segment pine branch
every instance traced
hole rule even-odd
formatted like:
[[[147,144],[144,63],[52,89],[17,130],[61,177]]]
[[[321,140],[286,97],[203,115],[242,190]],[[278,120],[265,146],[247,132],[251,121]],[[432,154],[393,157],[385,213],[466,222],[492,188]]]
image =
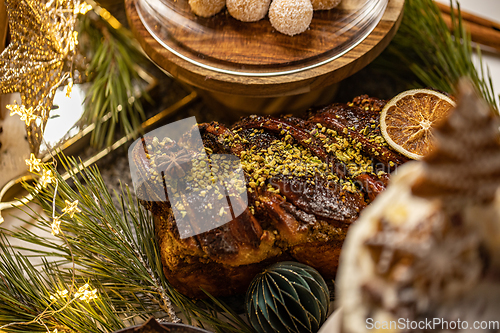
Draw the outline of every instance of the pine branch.
[[[133,133],[145,118],[141,100],[137,97],[141,96],[149,99],[145,91],[137,87],[140,78],[135,68],[137,63],[144,62],[144,57],[137,49],[132,42],[132,37],[128,35],[122,30],[113,29],[108,23],[95,15],[91,13],[81,17],[78,26],[80,37],[80,49],[91,60],[86,72],[91,85],[87,93],[83,120],[88,124],[94,123],[96,127],[92,133],[91,144],[98,147],[111,144],[115,138],[115,132],[119,130],[125,135]],[[112,113],[110,118],[105,117],[108,113]]]
[[[58,194],[55,201],[56,212],[61,212],[65,205],[65,200],[71,201],[78,200],[81,213],[76,214],[71,218],[63,218],[60,227],[72,251],[62,242],[44,240],[39,235],[50,231],[52,220],[32,210],[28,213],[36,222],[25,221],[33,231],[22,228],[10,233],[11,236],[29,243],[43,246],[42,249],[30,250],[33,255],[55,257],[59,265],[70,265],[74,259],[79,279],[92,278],[101,295],[106,295],[113,315],[125,318],[126,326],[160,313],[169,320],[169,300],[180,309],[187,319],[187,323],[210,327],[219,332],[253,332],[241,319],[219,300],[200,302],[195,302],[181,294],[171,287],[162,272],[162,267],[151,214],[135,201],[127,188],[119,196],[121,203],[117,208],[113,202],[113,197],[104,183],[97,168],[91,167],[71,176],[72,186],[52,169],[58,178]],[[46,190],[40,191],[37,198],[45,213],[50,216],[52,212],[52,200],[54,193],[54,186],[49,185]],[[67,171],[77,165],[76,161],[63,158],[61,162]],[[72,271],[61,272],[63,280],[67,284],[72,278]],[[43,233],[37,232],[39,228]],[[103,316],[103,311],[98,315]]]
[[[54,297],[58,291],[71,289],[70,285],[64,280],[65,273],[60,270],[56,264],[47,262],[44,258],[42,267],[35,267],[26,255],[14,252],[4,235],[0,235],[0,250],[2,254],[2,260],[0,264],[0,332],[51,332],[55,330],[69,332],[103,332],[115,330],[124,327],[121,321],[113,312],[108,299],[104,296],[89,303],[67,297]],[[80,279],[76,282],[82,285],[87,283]]]
[[[406,0],[402,22],[398,31],[385,53],[376,62],[388,70],[396,64],[402,62],[406,68],[410,69],[420,81],[417,85],[430,87],[450,93],[455,93],[456,84],[461,77],[469,77],[484,99],[498,112],[499,110],[488,69],[485,73],[481,57],[480,49],[476,48],[480,61],[479,70],[473,65],[473,49],[471,45],[471,38],[463,24],[458,3],[458,16],[454,15],[453,4],[450,0],[452,17],[453,33],[448,29],[436,4],[431,0]]]

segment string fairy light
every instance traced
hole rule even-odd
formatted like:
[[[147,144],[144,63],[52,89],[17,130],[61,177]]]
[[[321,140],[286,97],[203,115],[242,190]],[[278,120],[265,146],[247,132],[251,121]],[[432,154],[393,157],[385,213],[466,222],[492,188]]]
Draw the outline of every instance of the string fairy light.
[[[66,289],[59,290],[49,296],[51,302],[46,308],[43,312],[38,315],[32,320],[28,322],[14,322],[1,326],[0,329],[1,330],[11,326],[18,325],[30,325],[34,323],[37,323],[45,327],[48,333],[52,333],[47,326],[43,321],[44,317],[52,316],[65,310],[69,306],[76,301],[83,301],[87,303],[98,298],[97,289],[92,289],[88,283],[85,283],[83,286],[79,287],[72,297],[70,298],[71,292]],[[60,301],[62,299],[65,303],[60,309],[56,310],[49,311],[54,305]],[[57,328],[52,331],[53,332],[57,332]]]
[[[70,80],[67,86],[66,93],[66,97],[71,98],[71,94],[73,86],[73,82],[74,81]]]
[[[33,172],[33,170],[40,172],[42,163],[41,164],[41,159],[36,158],[35,155],[36,154],[31,153],[30,156],[30,158],[25,160],[30,172]]]
[[[82,301],[89,302],[92,300],[97,298],[97,289],[92,289],[87,282],[86,284],[79,288],[77,292],[74,295],[75,300],[77,298]]]
[[[82,211],[77,207],[79,202],[80,201],[76,200],[73,202],[71,202],[67,200],[65,200],[66,207],[62,210],[64,213],[69,215],[72,219],[75,213],[79,213]]]
[[[55,218],[54,218],[52,223],[51,226],[51,232],[53,236],[60,234],[61,230],[60,226],[61,222],[61,220],[57,217]]]
[[[30,126],[31,122],[34,120],[38,119],[39,117],[35,115],[35,112],[32,107],[27,108],[23,105],[14,104],[10,104],[5,107],[10,111],[10,116],[12,116],[16,114],[20,116],[20,120],[25,122],[26,126]]]
[[[43,171],[42,176],[41,176],[39,181],[41,186],[44,188],[46,188],[48,184],[53,183],[55,180],[55,178],[52,173],[52,170],[43,169]]]
[[[54,186],[51,230],[53,235],[63,239],[70,252],[73,266],[72,286],[68,289],[58,290],[49,295],[51,302],[44,311],[29,322],[14,322],[0,327],[0,331],[5,328],[15,325],[29,325],[35,323],[42,325],[50,333],[57,333],[58,329],[50,330],[44,322],[44,318],[59,313],[76,301],[89,302],[98,298],[98,291],[87,283],[80,287],[76,287],[75,262],[71,247],[61,227],[64,215],[72,218],[81,211],[78,200],[73,201],[65,200],[65,206],[60,215],[56,215],[56,201],[59,182],[48,162],[43,164],[35,155],[43,139],[43,130],[48,119],[56,89],[68,79],[66,94],[70,98],[73,86],[72,65],[78,43],[78,33],[75,29],[78,15],[85,14],[94,7],[81,0],[5,0],[8,15],[11,38],[10,44],[0,55],[0,93],[20,92],[21,96],[21,104],[12,104],[7,106],[11,115],[17,114],[25,124],[32,153],[26,163],[32,173],[38,172],[39,179],[34,192],[39,192],[50,184]],[[173,322],[180,322],[174,310],[169,297],[148,264],[144,262],[143,256],[132,243],[135,253],[147,269],[161,297],[164,308]],[[114,27],[119,28],[119,21],[110,21],[109,12],[101,8],[100,15]],[[67,302],[59,310],[51,310],[52,306],[61,301]]]
[[[81,3],[79,6],[75,7],[74,12],[74,14],[80,14],[85,15],[88,11],[92,10],[93,6],[89,4],[85,3]]]
[[[13,322],[0,327],[0,331],[8,327],[16,325],[29,325],[37,323],[45,327],[48,333],[58,332],[57,328],[51,331],[44,322],[45,318],[52,316],[63,311],[76,301],[83,301],[87,303],[98,298],[98,290],[92,287],[87,283],[77,289],[76,284],[75,272],[76,268],[73,253],[69,243],[61,228],[62,217],[67,215],[71,218],[82,211],[78,208],[79,200],[71,201],[65,199],[65,206],[60,215],[56,216],[56,199],[58,191],[59,180],[54,175],[50,166],[51,163],[42,163],[32,152],[30,159],[26,159],[25,161],[31,172],[41,177],[34,190],[38,192],[43,188],[46,188],[48,184],[54,184],[54,193],[52,203],[52,222],[51,227],[52,235],[60,237],[65,241],[66,245],[70,251],[73,268],[72,286],[70,290],[66,289],[58,290],[49,295],[50,303],[43,311],[32,320],[28,322]],[[49,310],[62,299],[65,303],[59,310]],[[34,173],[42,171],[42,175]]]
[[[30,322],[13,322],[0,327],[0,330],[7,327],[17,325],[28,325],[37,323],[45,327],[48,333],[51,333],[43,320],[48,317],[61,312],[76,301],[81,301],[89,303],[99,297],[97,288],[93,288],[87,283],[77,288],[75,275],[76,269],[75,261],[71,246],[68,241],[61,227],[61,223],[64,222],[62,218],[67,215],[71,218],[75,218],[75,214],[83,212],[78,206],[80,200],[65,200],[61,215],[56,215],[56,200],[58,192],[59,183],[59,179],[55,177],[53,171],[55,167],[55,159],[49,163],[43,163],[31,153],[30,159],[26,159],[26,164],[34,174],[40,176],[39,181],[35,187],[35,191],[39,192],[50,184],[54,185],[54,190],[52,200],[52,216],[51,231],[53,235],[63,239],[70,252],[72,264],[72,286],[68,289],[57,290],[49,295],[51,302],[42,313]],[[170,299],[157,276],[141,252],[134,243],[127,240],[124,236],[123,230],[118,232],[112,228],[109,229],[118,237],[131,248],[141,263],[146,269],[160,298],[161,307],[167,314],[172,322],[176,323],[181,321],[177,315]],[[66,303],[59,310],[50,310],[55,304],[62,301]],[[100,206],[98,197],[93,193],[93,198],[97,205]]]

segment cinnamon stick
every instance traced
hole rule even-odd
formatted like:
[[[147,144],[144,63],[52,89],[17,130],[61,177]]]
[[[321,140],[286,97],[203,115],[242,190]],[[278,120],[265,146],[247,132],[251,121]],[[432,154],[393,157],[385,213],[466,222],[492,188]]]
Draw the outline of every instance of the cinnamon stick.
[[[472,41],[495,49],[500,52],[500,23],[489,20],[469,13],[461,10],[462,21],[465,27],[471,35]],[[451,9],[449,6],[436,2],[435,2],[442,14],[444,20],[450,30],[452,29]],[[454,13],[457,17],[458,13],[457,9],[454,9]]]
[[[461,16],[464,21],[491,28],[499,32],[500,32],[500,22],[495,22],[472,14],[465,11],[461,10]],[[446,14],[451,15],[451,10],[450,6],[437,2],[435,2],[441,12]],[[454,12],[455,16],[458,16],[458,9],[454,7]]]

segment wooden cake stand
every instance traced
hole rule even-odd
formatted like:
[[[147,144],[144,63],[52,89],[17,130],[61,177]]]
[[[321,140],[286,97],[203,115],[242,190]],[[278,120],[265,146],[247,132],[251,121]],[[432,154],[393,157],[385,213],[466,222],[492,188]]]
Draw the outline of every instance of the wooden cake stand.
[[[175,78],[204,91],[223,104],[253,112],[262,106],[256,100],[272,97],[312,94],[318,96],[321,90],[357,72],[371,62],[383,51],[397,31],[403,15],[404,0],[389,0],[381,19],[371,33],[358,44],[334,60],[322,61],[320,65],[310,66],[311,62],[302,64],[308,69],[302,70],[301,57],[312,59],[322,57],[334,41],[335,26],[332,19],[337,13],[328,13],[335,11],[315,11],[311,27],[303,34],[291,37],[276,32],[271,26],[267,17],[259,22],[245,23],[237,21],[224,12],[208,19],[197,17],[190,13],[186,0],[171,0],[186,4],[181,14],[188,18],[188,22],[201,23],[206,26],[213,25],[217,30],[224,23],[224,30],[220,29],[221,34],[207,38],[195,38],[184,31],[155,25],[153,34],[172,44],[171,50],[181,43],[187,45],[187,49],[196,49],[193,58],[202,53],[205,66],[198,65],[185,56],[177,54],[168,49],[169,45],[159,42],[150,32],[141,20],[135,0],[125,0],[127,16],[133,33],[150,59]],[[248,68],[249,75],[228,71],[212,70],[210,61],[224,69],[227,64],[241,64],[242,73]],[[142,13],[144,21],[150,19],[147,14]],[[284,105],[272,98],[274,104]],[[170,35],[175,35],[175,40],[171,41]],[[278,75],[271,74],[275,68]],[[258,75],[261,66],[263,75]],[[250,33],[253,40],[249,41]]]

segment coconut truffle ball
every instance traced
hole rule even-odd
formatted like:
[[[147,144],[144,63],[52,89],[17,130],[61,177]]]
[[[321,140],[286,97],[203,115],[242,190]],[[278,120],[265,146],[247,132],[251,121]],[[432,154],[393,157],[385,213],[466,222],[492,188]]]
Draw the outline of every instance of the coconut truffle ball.
[[[314,10],[329,10],[333,8],[334,8],[340,4],[341,0],[311,0],[312,5]]]
[[[231,16],[241,21],[248,22],[252,22],[257,21],[265,17],[267,13],[269,8],[270,0],[227,0],[226,5],[227,9]]]
[[[284,34],[292,36],[304,32],[309,26],[312,20],[313,14],[313,7],[310,0],[273,0],[270,6],[268,15],[269,15],[270,22],[275,29]]]
[[[224,0],[189,0],[188,2],[192,10],[196,15],[204,17],[209,17],[214,15],[221,11],[225,7],[226,1]]]

